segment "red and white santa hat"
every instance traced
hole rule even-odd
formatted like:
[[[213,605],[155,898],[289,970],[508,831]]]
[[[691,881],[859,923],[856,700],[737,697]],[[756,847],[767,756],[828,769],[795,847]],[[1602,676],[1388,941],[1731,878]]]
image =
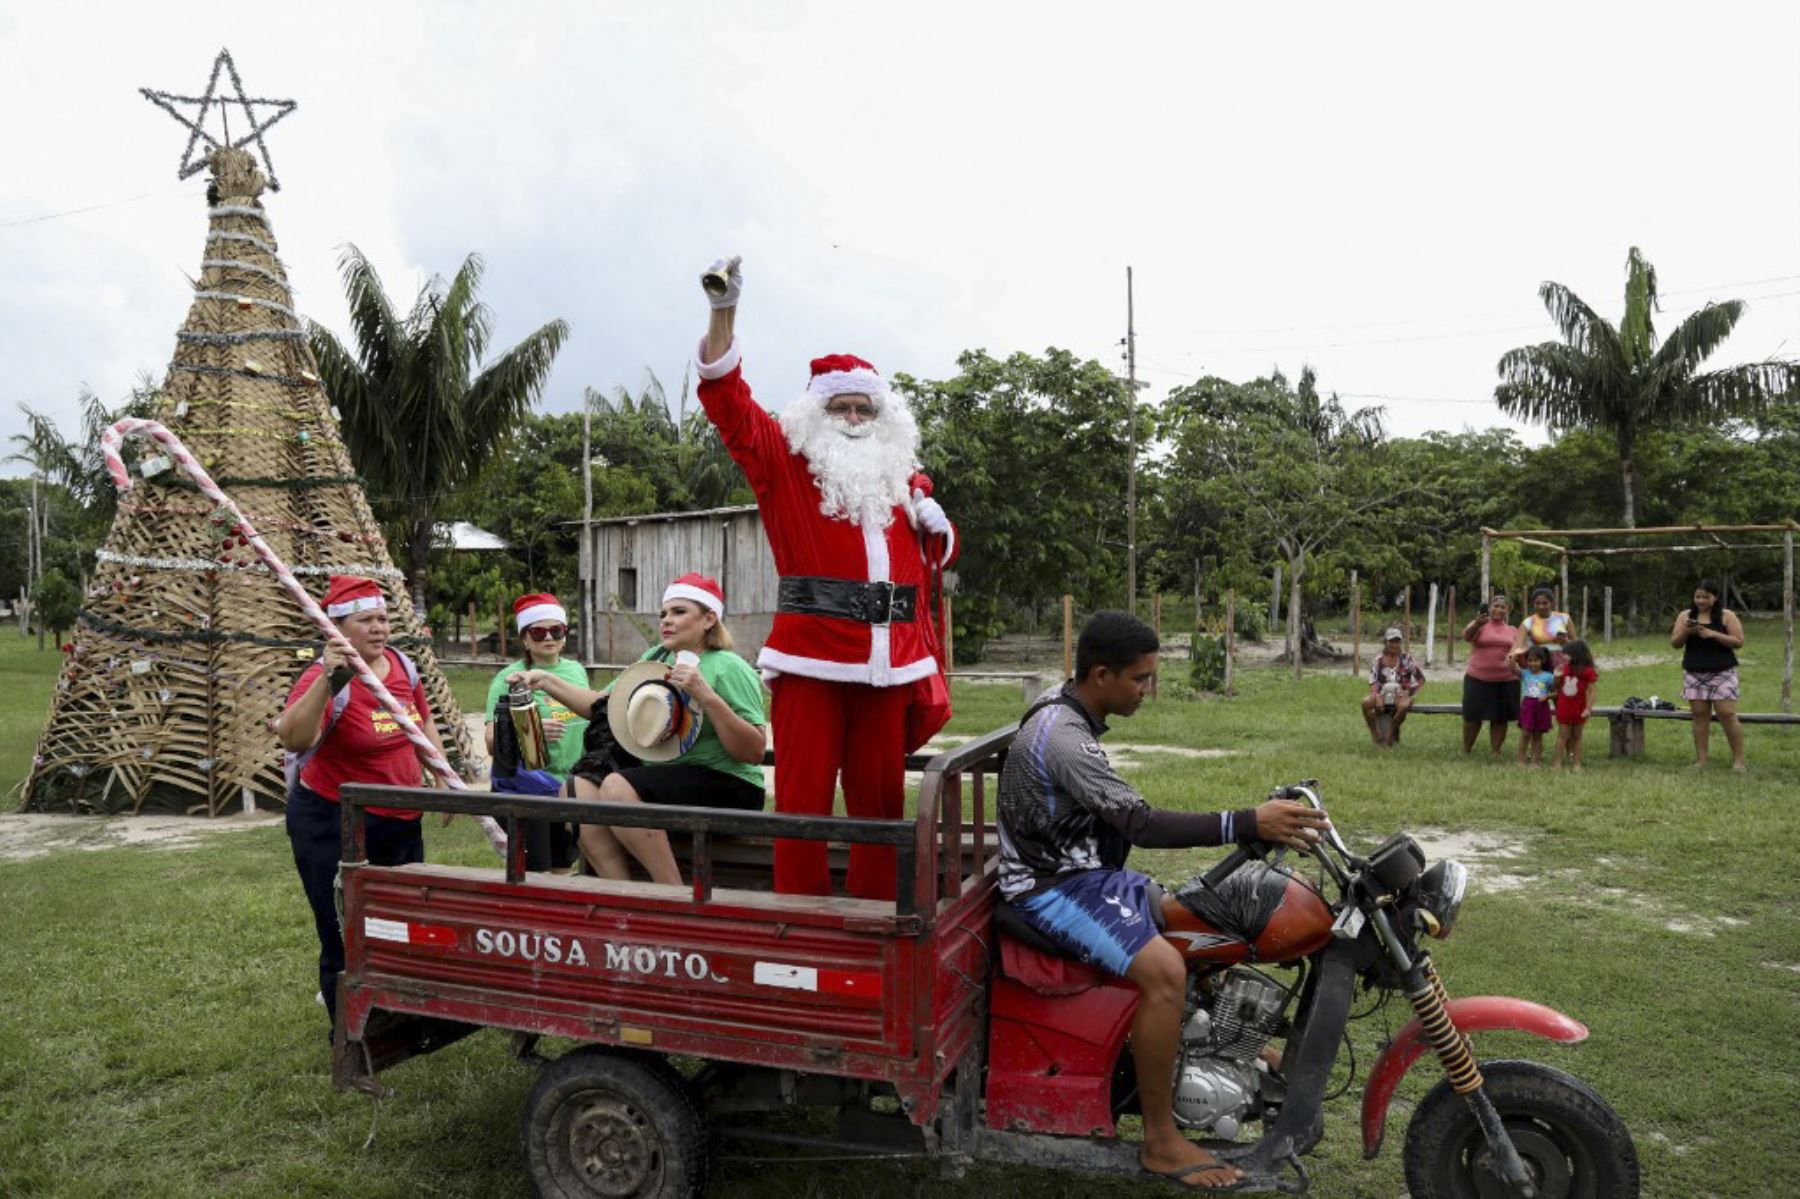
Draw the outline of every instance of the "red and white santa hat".
[[[378,583],[371,579],[362,577],[334,575],[329,578],[324,604],[327,616],[334,620],[361,612],[386,609],[387,605]]]
[[[722,619],[725,613],[725,601],[721,585],[714,579],[695,572],[691,572],[676,579],[668,586],[662,598],[664,605],[675,599],[686,599],[697,603],[706,608]]]
[[[878,408],[889,392],[886,382],[869,362],[853,355],[836,354],[813,359],[810,364],[811,374],[806,394],[824,403],[834,396],[844,394],[867,394]]]
[[[567,611],[553,595],[545,593],[533,593],[519,597],[513,604],[517,630],[521,632],[533,624],[549,619],[568,625]]]

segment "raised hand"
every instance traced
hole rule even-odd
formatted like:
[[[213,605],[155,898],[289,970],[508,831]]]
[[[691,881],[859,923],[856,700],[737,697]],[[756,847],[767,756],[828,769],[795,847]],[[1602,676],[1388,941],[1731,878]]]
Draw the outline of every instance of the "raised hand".
[[[742,287],[741,256],[716,259],[702,274],[701,281],[709,303],[713,309],[724,309],[735,308],[739,303]]]

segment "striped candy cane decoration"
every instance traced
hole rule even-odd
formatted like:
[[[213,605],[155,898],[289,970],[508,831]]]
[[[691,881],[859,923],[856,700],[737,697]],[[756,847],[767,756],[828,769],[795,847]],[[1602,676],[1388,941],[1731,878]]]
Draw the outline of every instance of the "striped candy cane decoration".
[[[250,523],[236,504],[223,492],[175,434],[155,420],[128,417],[115,423],[102,434],[101,446],[111,478],[119,492],[130,491],[134,485],[119,449],[126,436],[146,436],[161,444],[176,464],[193,479],[201,492],[232,515],[235,532],[244,537],[277,580],[326,637],[346,651],[348,661],[384,709],[392,715],[411,743],[423,750],[428,765],[448,787],[465,790],[469,789],[342,633]],[[505,831],[491,817],[479,817],[489,841],[504,859],[506,844]]]

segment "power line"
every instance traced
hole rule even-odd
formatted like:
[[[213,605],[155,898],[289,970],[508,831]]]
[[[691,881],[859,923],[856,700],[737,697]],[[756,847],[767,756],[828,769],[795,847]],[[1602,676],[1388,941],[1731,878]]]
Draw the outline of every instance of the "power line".
[[[190,194],[192,189],[184,186],[177,189],[169,189],[144,193],[134,196],[46,214],[0,222],[0,230],[34,224],[121,206],[158,197],[171,197],[177,194]]]
[[[1522,318],[1527,310],[1522,306],[1518,308],[1469,314],[1399,318],[1381,321],[1305,324],[1265,327],[1216,328],[1191,330],[1157,330],[1143,331],[1143,335],[1161,337],[1226,336],[1341,330],[1373,329],[1420,324],[1440,324],[1464,321]],[[1749,287],[1800,280],[1800,273],[1757,279],[1659,291],[1658,298],[1662,298]],[[1773,296],[1751,296],[1746,299],[1765,299]],[[1782,292],[1775,295],[1796,294],[1792,292]],[[1539,313],[1539,321],[1546,319]]]
[[[1329,342],[1306,342],[1246,347],[1222,346],[1193,350],[1166,349],[1162,352],[1188,357],[1235,355],[1254,353],[1272,353],[1398,344],[1543,330],[1546,317],[1526,324],[1412,334],[1394,337],[1358,339]],[[1800,288],[1749,298],[1757,300],[1772,300],[1800,295]]]

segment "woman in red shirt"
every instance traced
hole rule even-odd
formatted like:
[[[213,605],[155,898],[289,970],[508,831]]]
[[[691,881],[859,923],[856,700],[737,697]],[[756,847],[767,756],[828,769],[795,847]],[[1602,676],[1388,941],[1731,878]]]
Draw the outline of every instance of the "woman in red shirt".
[[[275,726],[282,747],[299,758],[287,799],[285,821],[297,870],[312,911],[320,944],[319,991],[335,1028],[336,981],[344,966],[344,950],[332,892],[340,860],[340,789],[345,782],[419,786],[425,754],[407,739],[399,724],[350,668],[347,655],[338,643],[327,641],[322,658],[302,671]],[[443,748],[422,683],[405,655],[387,647],[389,626],[385,600],[376,581],[350,576],[331,576],[324,607],[354,649],[442,755]],[[365,817],[366,858],[377,865],[397,865],[425,861],[418,810],[369,808]],[[333,718],[334,696],[346,692],[346,702]]]
[[[1462,753],[1471,753],[1483,722],[1489,723],[1490,750],[1496,758],[1501,753],[1511,724],[1518,719],[1520,690],[1519,671],[1511,655],[1519,630],[1507,623],[1511,604],[1504,594],[1494,594],[1486,609],[1466,625],[1461,636],[1471,646],[1464,678],[1462,706],[1463,726]]]

